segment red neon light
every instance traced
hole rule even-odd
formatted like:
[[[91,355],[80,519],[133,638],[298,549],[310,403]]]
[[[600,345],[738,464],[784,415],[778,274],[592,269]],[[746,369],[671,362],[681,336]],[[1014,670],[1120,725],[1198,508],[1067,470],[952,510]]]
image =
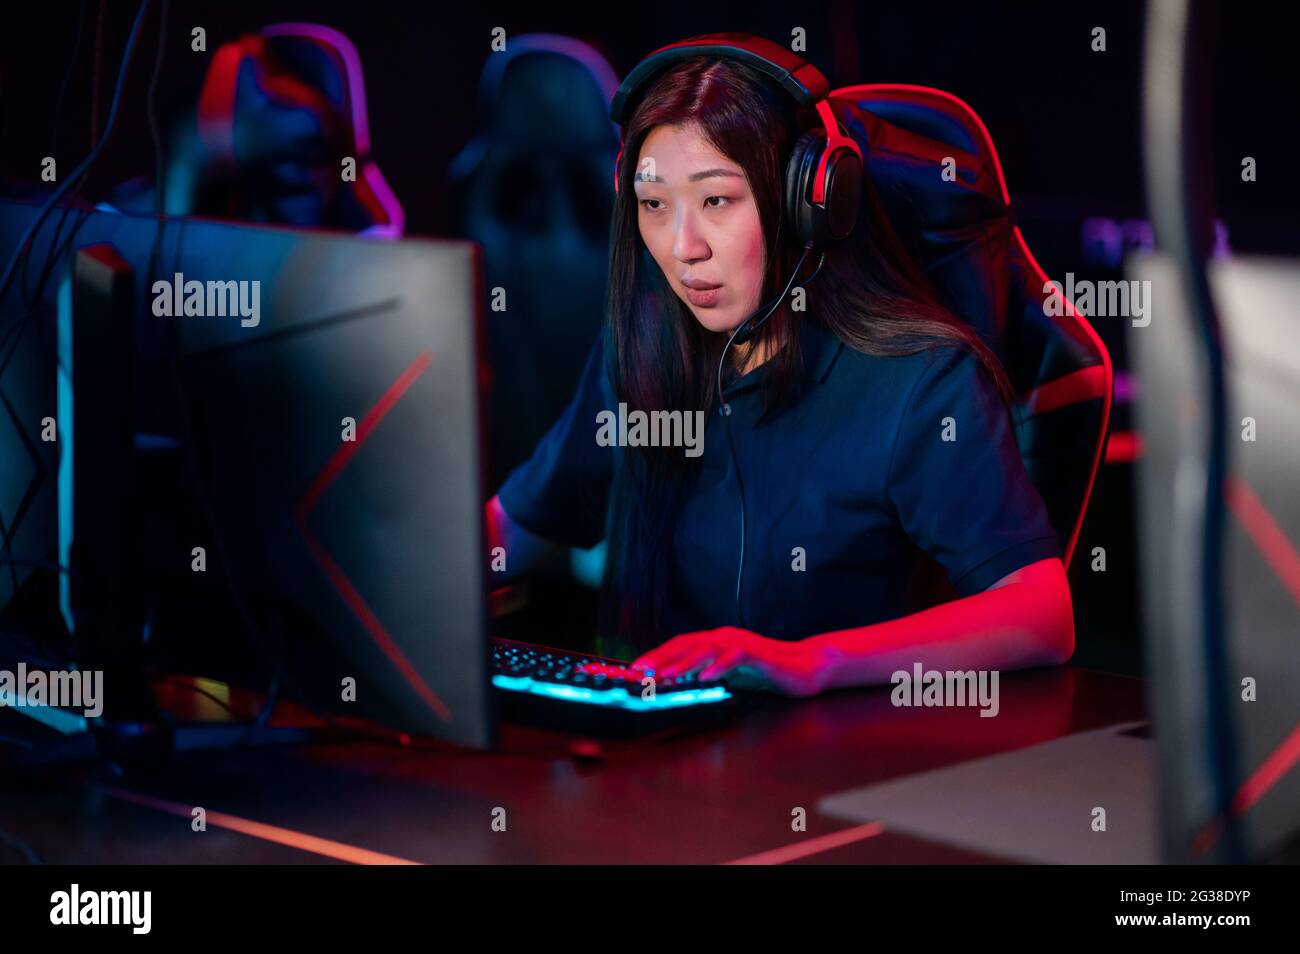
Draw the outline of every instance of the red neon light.
[[[853,138],[840,132],[838,123],[828,100],[822,99],[816,105],[816,109],[826,130],[827,141],[823,149],[815,172],[812,202],[818,205],[825,205],[825,178],[827,165],[831,154],[839,148],[847,148],[855,154],[862,165],[862,150]]]
[[[444,721],[451,720],[451,713],[415,669],[366,603],[308,527],[307,518],[325,491],[343,470],[378,424],[396,404],[432,361],[432,352],[425,351],[400,375],[359,423],[355,442],[342,443],[313,482],[295,509],[295,521],[299,531],[313,556],[331,583],[375,642],[413,690]]]
[[[300,850],[359,865],[417,865],[421,863],[339,842],[219,812],[206,811],[206,822],[214,826]],[[193,818],[193,807],[114,787],[96,786],[96,790],[112,797],[187,819]]]
[[[233,132],[233,114],[239,71],[249,47],[242,41],[223,45],[215,54],[200,96],[198,107],[198,128],[201,139],[221,161],[230,161],[234,155]]]
[[[881,822],[870,822],[826,835],[726,862],[727,865],[759,865],[782,864],[877,836],[886,830]]]
[[[1242,784],[1234,797],[1231,810],[1236,814],[1242,813],[1256,802],[1300,760],[1300,725],[1297,725],[1274,751],[1269,754]]]
[[[1104,370],[1101,366],[1090,366],[1045,383],[1033,389],[1022,401],[1028,414],[1040,414],[1086,400],[1102,397],[1106,386]]]
[[[1249,537],[1296,603],[1300,606],[1300,554],[1251,487],[1242,478],[1229,474],[1224,481],[1225,501]],[[1297,725],[1283,740],[1251,773],[1238,788],[1231,803],[1231,812],[1236,816],[1250,808],[1300,761],[1300,725]],[[1210,849],[1222,832],[1222,823],[1216,816],[1208,822],[1194,838],[1192,850],[1197,856]]]
[[[1267,563],[1288,591],[1294,601],[1300,606],[1300,554],[1259,498],[1243,479],[1230,474],[1225,479],[1224,490],[1227,504]]]
[[[1140,433],[1126,431],[1124,432],[1112,432],[1108,438],[1105,454],[1105,462],[1109,464],[1133,463],[1144,453],[1144,443]]]

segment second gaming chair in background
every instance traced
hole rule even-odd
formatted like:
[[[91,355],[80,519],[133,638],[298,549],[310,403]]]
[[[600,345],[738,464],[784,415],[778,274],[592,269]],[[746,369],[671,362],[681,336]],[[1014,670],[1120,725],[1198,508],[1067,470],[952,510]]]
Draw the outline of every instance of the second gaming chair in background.
[[[338,31],[318,24],[286,23],[273,25],[220,46],[213,54],[195,110],[174,131],[169,148],[164,211],[170,215],[191,215],[294,226],[335,228],[381,238],[399,238],[405,230],[403,210],[372,157],[365,89],[359,56],[351,42]],[[119,186],[109,203],[118,209],[144,213],[154,212],[152,182],[141,179]],[[355,159],[355,180],[344,180],[343,159]]]
[[[479,97],[480,129],[454,161],[449,174],[459,234],[480,244],[484,253],[489,374],[487,413],[489,432],[488,490],[494,492],[512,468],[524,461],[570,402],[603,317],[612,193],[610,182],[619,134],[609,117],[609,105],[618,84],[612,68],[596,50],[579,40],[551,34],[525,34],[511,39],[505,51],[489,54],[481,79]],[[493,310],[493,288],[505,291],[504,310]]]
[[[338,31],[317,24],[289,23],[273,25],[221,47],[215,54],[198,104],[198,137],[203,147],[203,173],[196,185],[196,211],[224,201],[229,215],[285,224],[330,226],[381,237],[401,237],[404,225],[402,209],[370,155],[367,105],[359,55],[350,41]],[[343,157],[356,159],[355,181],[344,181],[340,171]]]

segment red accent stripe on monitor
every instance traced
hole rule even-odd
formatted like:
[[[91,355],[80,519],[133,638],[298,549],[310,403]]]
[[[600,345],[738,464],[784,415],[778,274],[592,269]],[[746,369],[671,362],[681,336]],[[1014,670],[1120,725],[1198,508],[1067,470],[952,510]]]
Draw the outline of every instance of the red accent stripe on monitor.
[[[400,375],[359,423],[355,442],[342,442],[313,482],[295,509],[295,519],[298,529],[314,558],[336,590],[395,668],[414,691],[444,721],[451,720],[451,713],[420,675],[339,567],[310,530],[306,519],[327,489],[347,465],[376,427],[430,364],[433,358],[432,352],[424,351]]]
[[[1230,474],[1225,479],[1225,497],[1229,508],[1240,523],[1250,539],[1300,608],[1300,553],[1250,486],[1240,477]]]
[[[1224,480],[1224,492],[1226,503],[1250,539],[1296,603],[1300,607],[1300,554],[1251,487],[1239,476],[1229,474]],[[1268,756],[1263,759],[1238,788],[1231,803],[1232,814],[1238,815],[1249,809],[1300,761],[1300,725],[1297,725]],[[1222,831],[1220,818],[1210,819],[1193,840],[1193,852],[1199,856],[1213,846]]]
[[[1286,774],[1295,766],[1300,757],[1300,725],[1296,725],[1279,746],[1270,753],[1241,785],[1232,802],[1232,811],[1236,814],[1240,814],[1249,808],[1256,802]]]

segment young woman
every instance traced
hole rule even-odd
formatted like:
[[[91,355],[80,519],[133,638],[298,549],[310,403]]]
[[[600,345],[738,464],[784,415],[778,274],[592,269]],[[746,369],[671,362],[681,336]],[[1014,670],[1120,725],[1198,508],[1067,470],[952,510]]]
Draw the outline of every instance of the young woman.
[[[723,349],[739,323],[784,288],[802,250],[782,212],[785,160],[805,124],[792,99],[745,63],[701,55],[677,61],[652,83],[625,125],[612,234],[606,325],[568,411],[487,506],[490,542],[505,547],[508,575],[517,578],[553,544],[588,547],[606,539],[603,650],[663,677],[698,671],[700,677],[806,697],[832,687],[886,683],[899,669],[1008,669],[1064,663],[1073,653],[1072,607],[1059,544],[1017,451],[1008,408],[1010,388],[1002,368],[972,330],[946,311],[903,253],[867,182],[853,235],[831,247],[800,308],[786,301],[748,343]],[[704,412],[703,452],[694,457],[681,446],[610,446],[598,439],[603,411],[626,416],[635,411]],[[945,570],[958,599],[909,614],[905,597],[922,550]]]

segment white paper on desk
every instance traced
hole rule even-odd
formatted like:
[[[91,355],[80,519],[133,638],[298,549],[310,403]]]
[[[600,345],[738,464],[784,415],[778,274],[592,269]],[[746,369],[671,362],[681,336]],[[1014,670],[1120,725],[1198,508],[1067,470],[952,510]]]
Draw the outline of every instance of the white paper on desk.
[[[1145,723],[1131,722],[1066,736],[1032,746],[823,797],[816,806],[822,813],[855,822],[880,821],[890,830],[988,854],[1030,862],[1094,864],[1158,864],[1156,748],[1153,740],[1121,734]],[[1106,809],[1106,832],[1092,831],[1095,807]]]

